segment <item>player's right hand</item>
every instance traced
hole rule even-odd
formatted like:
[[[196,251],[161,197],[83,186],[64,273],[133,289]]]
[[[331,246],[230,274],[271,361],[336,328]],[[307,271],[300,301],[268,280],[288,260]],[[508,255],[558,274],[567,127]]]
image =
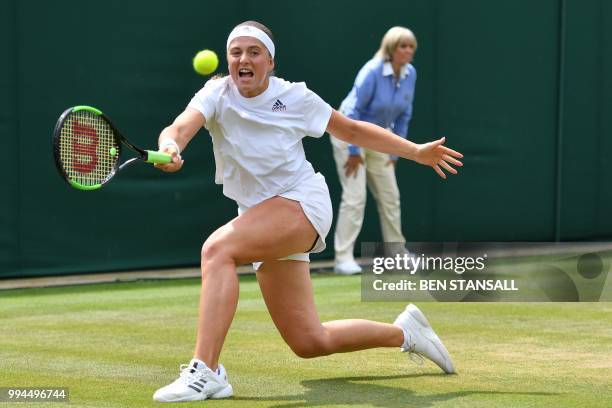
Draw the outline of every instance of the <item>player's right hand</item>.
[[[166,146],[162,149],[158,151],[172,155],[172,163],[162,164],[158,163],[154,164],[154,166],[165,172],[172,173],[179,171],[182,168],[184,161],[176,150],[174,146]]]

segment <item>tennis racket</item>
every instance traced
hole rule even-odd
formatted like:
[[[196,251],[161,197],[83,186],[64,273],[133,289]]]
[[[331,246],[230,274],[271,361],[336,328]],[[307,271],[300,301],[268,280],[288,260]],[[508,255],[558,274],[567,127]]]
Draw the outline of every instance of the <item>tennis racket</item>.
[[[75,106],[64,111],[58,120],[54,130],[53,141],[53,149],[56,166],[60,174],[72,187],[82,190],[94,190],[100,188],[111,180],[117,172],[136,162],[159,163],[170,163],[172,159],[171,155],[154,151],[144,150],[134,145],[118,131],[106,115],[99,110],[89,106]],[[119,159],[124,146],[135,152],[137,156],[122,161]]]

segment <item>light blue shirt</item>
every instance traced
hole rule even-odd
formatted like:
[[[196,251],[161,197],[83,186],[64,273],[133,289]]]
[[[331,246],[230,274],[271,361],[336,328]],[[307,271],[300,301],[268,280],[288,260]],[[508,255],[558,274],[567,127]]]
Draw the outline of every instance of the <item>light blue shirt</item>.
[[[416,80],[416,70],[410,63],[403,66],[397,79],[393,76],[393,69],[390,62],[385,62],[378,58],[373,58],[362,67],[356,78],[353,88],[340,106],[340,112],[353,119],[370,122],[392,131],[405,139],[408,134],[408,127],[412,114]],[[353,145],[349,145],[349,154],[355,155],[360,153],[360,147]]]

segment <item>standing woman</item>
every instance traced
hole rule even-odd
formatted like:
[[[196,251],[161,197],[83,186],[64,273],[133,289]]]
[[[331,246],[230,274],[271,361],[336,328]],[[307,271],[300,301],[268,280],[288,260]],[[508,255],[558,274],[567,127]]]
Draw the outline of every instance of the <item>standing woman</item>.
[[[349,119],[334,110],[303,83],[292,83],[273,76],[275,48],[271,31],[259,22],[249,21],[234,27],[227,40],[228,76],[208,81],[171,125],[162,131],[159,138],[159,150],[173,154],[173,163],[156,166],[167,172],[179,171],[183,164],[180,154],[201,127],[205,126],[212,136],[216,165],[216,181],[223,184],[223,193],[236,202],[239,215],[212,233],[204,243],[201,252],[202,279],[195,349],[190,363],[182,367],[179,378],[156,391],[153,398],[161,402],[177,402],[230,397],[233,393],[226,371],[218,360],[237,307],[239,288],[236,266],[253,262],[264,300],[274,323],[285,341],[298,356],[308,358],[378,347],[400,347],[403,351],[418,353],[433,361],[447,373],[455,372],[450,356],[420,310],[410,304],[391,324],[358,319],[320,322],[315,305],[309,269],[309,253],[323,251],[332,219],[331,201],[324,177],[315,171],[305,157],[301,139],[306,136],[320,137],[327,131],[347,142],[407,158],[432,167],[441,177],[446,177],[441,167],[452,174],[457,172],[451,165],[461,166],[461,154],[444,146],[444,139],[421,145],[411,143],[375,125]]]
[[[377,203],[384,242],[396,242],[404,245],[406,241],[401,230],[400,196],[395,173],[397,156],[358,146],[340,139],[332,137],[334,157],[343,191],[339,209],[334,241],[335,251],[335,272],[341,274],[353,274],[361,272],[361,268],[354,260],[354,246],[362,227],[366,200],[366,183]],[[389,130],[403,138],[407,138],[409,122],[411,118],[416,79],[416,70],[411,64],[418,43],[411,30],[398,26],[390,28],[382,39],[380,47],[375,56],[362,67],[358,74],[352,89],[340,106],[340,112],[352,119],[370,122]]]

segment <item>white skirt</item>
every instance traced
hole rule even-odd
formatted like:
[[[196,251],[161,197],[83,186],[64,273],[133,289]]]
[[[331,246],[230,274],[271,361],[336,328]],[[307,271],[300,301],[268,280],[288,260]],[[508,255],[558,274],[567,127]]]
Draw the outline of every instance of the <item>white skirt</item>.
[[[326,247],[325,239],[331,227],[333,217],[333,213],[329,191],[323,175],[317,172],[310,178],[296,186],[291,190],[278,194],[278,196],[299,202],[306,216],[313,226],[318,234],[317,240],[313,247],[309,252],[292,254],[278,260],[295,260],[309,262],[309,253],[315,253],[322,252]],[[249,209],[239,205],[238,212],[239,215]],[[255,270],[259,269],[261,262],[254,262],[253,266]]]

